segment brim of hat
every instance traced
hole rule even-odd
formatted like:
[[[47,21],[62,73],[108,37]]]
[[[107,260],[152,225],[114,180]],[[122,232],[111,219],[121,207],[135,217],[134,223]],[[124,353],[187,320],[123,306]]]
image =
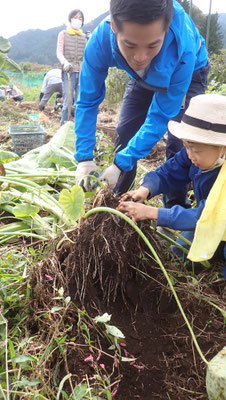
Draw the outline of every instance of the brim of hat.
[[[217,146],[226,146],[226,133],[221,133],[210,130],[206,130],[186,124],[182,121],[181,123],[173,121],[170,121],[168,125],[169,130],[173,135],[182,140],[186,140],[199,143],[209,144]]]

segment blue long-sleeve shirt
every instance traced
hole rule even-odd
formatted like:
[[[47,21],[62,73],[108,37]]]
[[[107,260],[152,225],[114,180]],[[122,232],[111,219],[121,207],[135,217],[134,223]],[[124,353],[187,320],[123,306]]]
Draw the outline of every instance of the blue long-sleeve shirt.
[[[197,222],[200,217],[205,204],[206,199],[220,171],[220,167],[210,170],[202,170],[195,166],[189,159],[184,146],[175,156],[167,161],[155,170],[150,172],[145,175],[142,185],[148,188],[150,192],[150,196],[153,197],[159,194],[166,194],[169,192],[183,188],[192,182],[194,192],[197,204],[197,208],[186,209],[181,206],[177,205],[169,209],[163,208],[158,208],[158,217],[157,224],[160,226],[164,226],[178,230],[194,230]]]
[[[76,151],[75,158],[79,161],[94,159],[93,153],[96,141],[95,133],[98,108],[105,96],[105,80],[107,76],[109,67],[115,67],[125,70],[132,79],[140,81],[146,88],[155,92],[144,123],[125,148],[116,154],[115,162],[122,170],[127,171],[131,170],[137,160],[147,155],[167,130],[168,121],[178,114],[191,81],[193,72],[207,64],[208,58],[204,40],[200,35],[192,20],[176,0],[173,1],[174,8],[172,20],[160,51],[153,59],[145,76],[141,78],[135,71],[131,69],[122,55],[118,47],[115,34],[111,28],[109,19],[104,20],[93,33],[87,44],[83,61],[80,79],[80,92],[76,105],[75,129],[76,137]]]

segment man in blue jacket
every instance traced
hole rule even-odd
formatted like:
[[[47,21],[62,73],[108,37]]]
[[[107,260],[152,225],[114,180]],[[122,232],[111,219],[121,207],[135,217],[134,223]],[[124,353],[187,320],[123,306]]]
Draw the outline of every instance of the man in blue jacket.
[[[110,66],[125,70],[131,78],[124,95],[116,133],[115,147],[117,151],[113,164],[104,171],[101,178],[107,180],[110,186],[117,193],[125,193],[132,184],[136,174],[136,164],[138,160],[146,156],[167,131],[168,122],[172,119],[180,121],[191,97],[204,92],[207,84],[208,66],[208,56],[204,41],[193,22],[176,0],[110,0],[110,18],[103,21],[93,33],[87,45],[83,62],[80,80],[80,94],[77,102],[75,123],[76,143],[76,151],[75,158],[79,162],[76,173],[76,180],[78,185],[86,175],[98,169],[93,159],[96,140],[95,136],[98,107],[105,97],[105,81]],[[186,189],[176,194],[168,194],[165,206],[170,207],[175,203],[190,207],[186,200]],[[178,139],[174,139],[169,132],[167,148],[167,158],[172,157],[182,146],[182,142]],[[83,183],[85,188],[88,180],[84,178]]]

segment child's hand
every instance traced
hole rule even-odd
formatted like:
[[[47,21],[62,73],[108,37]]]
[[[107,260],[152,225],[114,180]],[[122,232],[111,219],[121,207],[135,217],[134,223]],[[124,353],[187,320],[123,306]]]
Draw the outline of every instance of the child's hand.
[[[132,201],[142,203],[146,200],[149,194],[149,189],[143,186],[139,186],[141,187],[136,190],[127,192],[128,193],[123,194],[121,198],[120,199],[120,203],[126,201]]]
[[[138,202],[128,201],[120,201],[119,206],[118,205],[117,210],[124,212],[126,216],[131,217],[131,218],[134,222],[143,220],[148,219],[157,219],[158,217],[158,208],[153,207],[142,204]]]

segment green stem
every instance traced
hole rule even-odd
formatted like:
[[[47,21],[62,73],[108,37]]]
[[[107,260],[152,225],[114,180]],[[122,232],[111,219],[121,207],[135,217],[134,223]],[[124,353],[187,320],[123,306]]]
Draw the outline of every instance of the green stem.
[[[208,362],[204,356],[202,352],[196,339],[195,335],[189,322],[185,314],[182,306],[169,276],[158,255],[151,244],[147,238],[138,226],[128,217],[119,211],[108,207],[98,207],[88,211],[84,216],[84,218],[87,218],[94,214],[98,212],[108,212],[114,214],[123,219],[133,227],[134,229],[139,235],[143,240],[149,249],[152,253],[160,267],[166,279],[173,294],[179,309],[189,330],[197,350],[202,360],[208,365]]]

